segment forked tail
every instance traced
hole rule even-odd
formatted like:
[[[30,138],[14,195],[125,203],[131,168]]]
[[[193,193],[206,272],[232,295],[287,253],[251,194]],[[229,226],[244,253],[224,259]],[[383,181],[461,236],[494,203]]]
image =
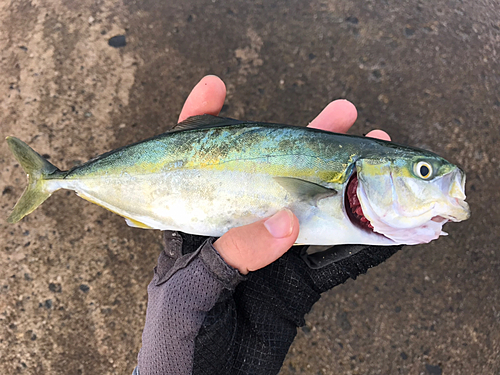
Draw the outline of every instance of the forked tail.
[[[10,149],[28,176],[28,185],[7,220],[10,223],[15,223],[19,221],[25,216],[32,212],[50,196],[58,188],[51,187],[47,180],[55,177],[61,173],[59,169],[46,160],[22,141],[14,137],[7,137],[6,140]]]

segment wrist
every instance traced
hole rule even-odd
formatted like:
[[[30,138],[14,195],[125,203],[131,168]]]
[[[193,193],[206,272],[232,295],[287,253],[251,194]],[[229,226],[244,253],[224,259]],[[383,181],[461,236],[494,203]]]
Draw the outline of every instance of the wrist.
[[[244,266],[244,262],[240,259],[238,259],[238,255],[240,252],[233,242],[233,244],[227,242],[224,236],[216,240],[212,245],[214,249],[226,264],[234,269],[239,271],[243,275],[248,274],[248,269]]]
[[[227,263],[227,262],[214,247],[214,238],[209,238],[200,249],[199,256],[205,266],[210,272],[213,275],[228,289],[234,289],[238,283],[245,279],[244,277],[238,269]]]

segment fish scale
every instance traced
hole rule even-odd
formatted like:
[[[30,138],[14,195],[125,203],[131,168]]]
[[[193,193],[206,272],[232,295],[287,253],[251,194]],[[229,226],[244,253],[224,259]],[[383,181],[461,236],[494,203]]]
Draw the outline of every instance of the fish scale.
[[[220,236],[232,228],[251,223],[269,216],[287,206],[299,218],[300,228],[298,243],[316,245],[355,244],[390,245],[428,242],[442,235],[441,227],[445,222],[465,220],[469,215],[464,193],[465,175],[459,168],[431,152],[376,139],[334,133],[304,127],[243,121],[204,115],[187,119],[170,132],[108,152],[68,171],[60,171],[21,141],[13,137],[7,139],[9,146],[29,177],[28,187],[8,220],[15,223],[34,210],[58,188],[73,190],[80,196],[124,217],[131,226],[164,230],[178,230],[199,235]],[[357,176],[357,185],[347,190],[353,175]],[[418,165],[422,167],[431,177],[419,175]]]

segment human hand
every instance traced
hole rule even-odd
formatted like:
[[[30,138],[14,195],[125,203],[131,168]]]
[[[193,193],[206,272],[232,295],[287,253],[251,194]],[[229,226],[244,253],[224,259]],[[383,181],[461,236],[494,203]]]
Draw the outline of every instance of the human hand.
[[[283,209],[271,217],[257,222],[230,230],[214,242],[213,246],[227,263],[234,268],[238,269],[242,274],[246,274],[250,271],[254,271],[266,266],[282,256],[296,241],[299,231],[299,223],[297,218],[289,209]],[[205,114],[218,115],[223,106],[226,94],[226,88],[221,79],[215,76],[205,76],[193,89],[186,101],[179,117],[179,122],[191,116]],[[355,106],[347,100],[336,100],[327,105],[324,109],[308,126],[319,129],[345,134],[354,123],[357,117],[357,112]],[[381,130],[372,130],[366,136],[390,141],[389,135]]]
[[[160,255],[153,280],[148,289],[148,311],[138,369],[146,375],[153,365],[163,370],[153,373],[167,373],[164,369],[179,368],[179,362],[193,374],[277,374],[299,327],[305,324],[304,317],[323,292],[363,273],[384,261],[396,252],[400,247],[361,246],[354,255],[351,247],[348,251],[349,257],[338,259],[336,248],[306,256],[304,246],[295,246],[288,250],[297,238],[299,227],[298,219],[288,210],[282,210],[270,218],[230,230],[213,244],[206,237],[168,231],[164,232],[165,249]],[[218,115],[224,102],[226,91],[223,82],[216,76],[206,76],[199,82],[188,97],[179,118],[180,122],[191,116],[203,114]],[[358,117],[355,107],[345,99],[331,102],[308,126],[331,131],[346,132]],[[388,135],[380,131],[373,131],[368,135],[389,140]],[[227,264],[245,274],[252,270],[245,279]],[[169,352],[188,353],[182,356],[169,356]],[[330,250],[336,253],[336,257],[329,257]],[[221,258],[214,252],[214,246]]]

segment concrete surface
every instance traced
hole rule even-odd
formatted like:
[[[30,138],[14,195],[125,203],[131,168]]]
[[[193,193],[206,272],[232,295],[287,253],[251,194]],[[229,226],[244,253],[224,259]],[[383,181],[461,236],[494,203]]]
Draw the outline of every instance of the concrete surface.
[[[497,0],[371,1],[335,0],[298,1],[142,0],[129,1],[91,0],[0,0],[0,136],[19,136],[61,168],[68,168],[101,153],[171,128],[190,89],[205,73],[219,74],[229,86],[224,116],[306,125],[330,100],[345,96],[357,105],[360,115],[353,133],[362,134],[377,126],[388,131],[396,141],[430,149],[463,166],[468,175],[467,189],[473,216],[468,222],[446,227],[451,235],[427,246],[408,247],[367,274],[324,295],[308,317],[287,357],[281,374],[500,374],[500,254],[498,250],[499,211],[500,23],[500,4]],[[5,219],[25,187],[25,176],[3,142],[0,146],[0,374],[129,374],[135,365],[145,313],[147,286],[161,245],[160,233],[126,227],[124,220],[63,190],[17,225],[7,225]],[[119,49],[108,44],[109,38],[125,34],[127,44]]]

